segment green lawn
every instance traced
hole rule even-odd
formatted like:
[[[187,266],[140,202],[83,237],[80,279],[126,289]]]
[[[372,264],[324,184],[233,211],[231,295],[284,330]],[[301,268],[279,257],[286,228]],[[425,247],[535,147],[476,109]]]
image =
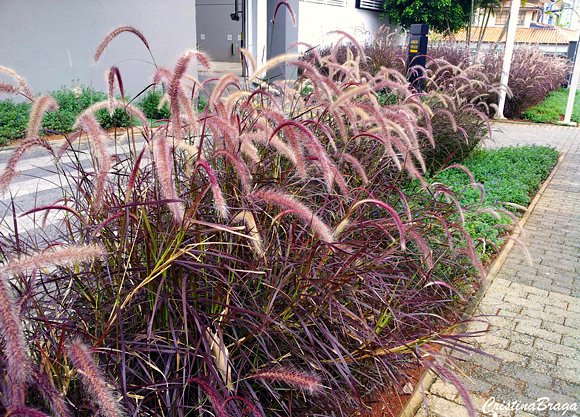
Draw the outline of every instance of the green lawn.
[[[545,100],[536,106],[530,108],[523,112],[521,117],[524,119],[540,123],[557,123],[561,121],[565,114],[569,93],[568,89],[562,88],[550,93]],[[571,119],[573,122],[580,123],[580,92],[577,91],[572,114]]]

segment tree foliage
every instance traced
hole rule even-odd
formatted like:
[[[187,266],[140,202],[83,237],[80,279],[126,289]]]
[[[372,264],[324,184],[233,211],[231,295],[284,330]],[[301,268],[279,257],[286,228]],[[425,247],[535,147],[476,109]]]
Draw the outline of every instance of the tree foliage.
[[[475,11],[480,2],[469,0],[384,0],[383,6],[384,10],[383,18],[388,18],[391,24],[399,24],[407,30],[411,24],[420,23],[428,23],[431,29],[437,32],[446,32],[444,31],[456,32],[468,25],[471,13],[472,4]]]

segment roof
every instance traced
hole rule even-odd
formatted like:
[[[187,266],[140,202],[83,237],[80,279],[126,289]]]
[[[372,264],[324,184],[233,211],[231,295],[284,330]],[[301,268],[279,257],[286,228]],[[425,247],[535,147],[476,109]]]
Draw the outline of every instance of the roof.
[[[517,28],[515,42],[526,44],[563,44],[567,45],[570,41],[579,39],[576,31],[554,27],[543,28]],[[488,27],[485,31],[483,41],[485,43],[506,42],[507,32],[499,39],[504,27]],[[477,42],[481,29],[479,26],[472,28],[471,42]],[[455,41],[466,42],[466,31],[462,30],[455,35]]]

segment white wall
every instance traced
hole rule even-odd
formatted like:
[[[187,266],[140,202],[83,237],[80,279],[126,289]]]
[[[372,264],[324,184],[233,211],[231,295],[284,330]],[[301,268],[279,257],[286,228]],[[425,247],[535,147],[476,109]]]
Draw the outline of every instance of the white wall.
[[[373,34],[383,25],[387,25],[388,21],[379,19],[382,12],[367,11],[355,8],[355,0],[347,0],[345,7],[317,4],[304,1],[300,1],[299,20],[299,40],[315,46],[323,44],[327,45],[332,44],[337,40],[337,36],[331,36],[327,35],[328,32],[336,30],[342,30],[354,36],[361,44],[372,40]]]
[[[148,41],[157,65],[171,67],[184,52],[196,48],[195,0],[93,0],[58,1],[54,0],[1,0],[0,5],[0,64],[12,68],[27,80],[34,93],[42,93],[58,89],[63,85],[70,87],[74,79],[78,79],[81,84],[94,86],[98,90],[107,91],[103,72],[112,65],[119,66],[126,90],[134,95],[149,84],[154,68],[150,54],[138,38],[130,33],[122,33],[113,40],[97,64],[92,65],[92,58],[97,47],[111,30],[119,26],[130,25],[141,31]],[[196,70],[192,65],[191,75]]]

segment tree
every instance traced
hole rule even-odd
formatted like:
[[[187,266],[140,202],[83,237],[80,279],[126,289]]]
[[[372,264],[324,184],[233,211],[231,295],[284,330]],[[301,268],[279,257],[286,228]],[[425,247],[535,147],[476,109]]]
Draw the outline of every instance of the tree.
[[[481,1],[463,0],[384,0],[383,6],[384,10],[383,18],[385,17],[389,19],[390,23],[399,25],[408,30],[411,24],[420,23],[425,23],[429,24],[431,29],[437,32],[456,32],[468,26],[472,12],[472,6],[475,11]]]

